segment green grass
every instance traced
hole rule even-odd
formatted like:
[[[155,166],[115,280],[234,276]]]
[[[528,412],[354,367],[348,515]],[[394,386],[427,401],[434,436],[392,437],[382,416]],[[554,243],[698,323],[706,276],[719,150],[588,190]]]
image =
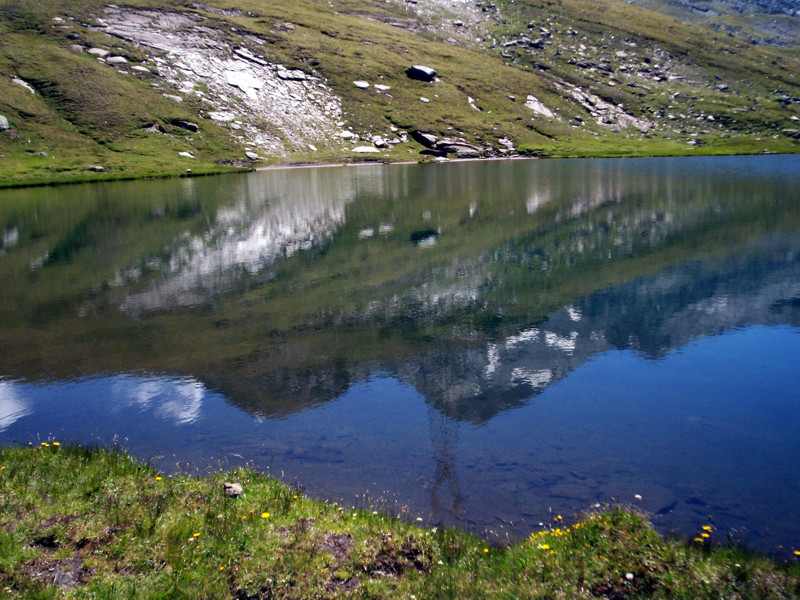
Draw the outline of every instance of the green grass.
[[[607,507],[584,514],[571,525],[560,516],[525,540],[510,546],[495,546],[462,531],[420,527],[410,514],[404,521],[367,508],[358,510],[308,498],[299,490],[243,468],[202,478],[163,475],[119,451],[62,446],[53,441],[33,447],[3,447],[0,453],[0,589],[6,598],[659,598],[791,598],[800,596],[800,569],[796,558],[783,562],[727,546],[713,528],[699,524],[696,541],[664,539],[653,530],[644,514],[622,507]],[[245,491],[239,498],[225,496],[223,482],[239,482]]]
[[[497,0],[502,19],[489,19],[485,44],[449,41],[447,29],[434,29],[435,20],[418,15],[405,4],[380,0],[276,1],[237,0],[228,4],[214,0],[200,6],[152,0],[135,0],[131,6],[186,11],[199,16],[227,42],[246,45],[271,61],[321,76],[342,101],[344,125],[361,134],[388,134],[390,127],[422,129],[499,149],[498,138],[508,137],[522,153],[546,157],[798,152],[800,143],[783,130],[797,128],[800,105],[777,103],[779,95],[800,96],[800,62],[795,53],[765,48],[623,2],[589,2],[585,0]],[[14,131],[0,133],[0,186],[131,178],[222,171],[244,159],[244,142],[233,137],[230,130],[199,115],[210,107],[189,93],[179,105],[163,97],[156,77],[113,70],[85,53],[70,52],[69,45],[100,46],[139,62],[148,57],[142,48],[85,26],[102,11],[103,2],[8,0],[0,8],[0,114],[7,116]],[[599,124],[554,84],[567,81],[624,107],[627,112],[658,122],[648,136]],[[265,163],[321,163],[364,160],[339,146],[320,144],[319,153],[297,148],[284,157],[265,156]],[[531,34],[530,22],[549,27],[553,37],[537,52],[502,48],[502,42]],[[645,61],[674,63],[678,79],[645,85],[632,74]],[[613,78],[577,67],[577,44],[590,48],[592,61],[606,57],[614,70]],[[409,64],[427,64],[438,70],[441,80],[431,84],[409,80],[403,72]],[[421,146],[411,142],[383,152],[380,160],[422,160]],[[532,93],[561,117],[557,120],[534,118],[523,102]],[[389,95],[354,87],[356,78],[390,85]],[[195,135],[171,124],[178,118],[197,122],[201,130]],[[36,95],[11,81],[18,76],[38,89]],[[239,16],[223,16],[212,7],[239,8]],[[158,122],[166,133],[144,133],[143,126]],[[663,113],[682,115],[678,120],[665,121]],[[104,173],[89,171],[91,165],[103,165]],[[585,119],[579,127],[572,119],[581,113]],[[192,151],[194,159],[178,156],[181,151]],[[629,59],[618,59],[617,51],[629,52]],[[633,65],[626,73],[619,69],[625,61]],[[730,87],[724,93],[715,88],[721,82]],[[294,29],[274,27],[289,21]],[[469,105],[472,97],[481,112]],[[58,26],[52,17],[65,18]],[[432,101],[423,105],[421,95]]]

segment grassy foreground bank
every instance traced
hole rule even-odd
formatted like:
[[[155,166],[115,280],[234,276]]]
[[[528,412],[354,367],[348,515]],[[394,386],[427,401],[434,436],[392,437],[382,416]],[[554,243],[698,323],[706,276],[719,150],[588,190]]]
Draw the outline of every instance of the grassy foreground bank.
[[[800,598],[800,567],[713,544],[717,532],[699,526],[697,541],[664,540],[653,531],[644,515],[614,507],[590,514],[571,526],[560,520],[518,544],[500,548],[463,532],[419,527],[370,510],[354,510],[309,499],[296,489],[245,469],[201,478],[164,476],[121,452],[48,444],[26,448],[0,448],[0,597],[23,598],[456,598]],[[244,492],[236,498],[225,494],[224,482],[240,483]]]

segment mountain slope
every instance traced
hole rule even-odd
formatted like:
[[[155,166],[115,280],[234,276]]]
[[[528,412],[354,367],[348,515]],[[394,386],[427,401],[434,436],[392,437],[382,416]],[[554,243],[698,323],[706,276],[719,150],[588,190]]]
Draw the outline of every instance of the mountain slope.
[[[217,170],[279,161],[418,160],[427,156],[614,155],[796,151],[800,144],[800,61],[621,1],[551,0],[498,1],[492,4],[457,0],[381,1],[374,0],[214,1],[203,4],[137,0],[118,7],[100,2],[8,0],[0,8],[0,116],[0,155],[0,184]],[[427,65],[438,73],[432,82],[407,76],[410,65]]]

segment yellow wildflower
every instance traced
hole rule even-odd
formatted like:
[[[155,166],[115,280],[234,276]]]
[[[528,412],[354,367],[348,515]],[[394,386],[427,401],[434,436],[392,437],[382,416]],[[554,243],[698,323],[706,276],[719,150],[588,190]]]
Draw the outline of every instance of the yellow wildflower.
[[[538,547],[541,549],[546,550],[550,549],[550,546],[546,544],[540,544]]]
[[[193,535],[193,537],[199,537],[200,535],[200,533],[199,532],[195,532]]]
[[[702,530],[703,530],[707,532],[711,532],[712,531],[712,527],[708,525],[704,525],[706,526],[702,526]]]
[[[266,519],[270,517],[272,515],[268,512],[265,512],[261,514],[261,518]]]
[[[55,446],[60,446],[60,443],[58,442],[53,442],[52,445]]]
[[[160,476],[156,476],[155,480],[157,481],[161,481],[162,479],[162,477]]]
[[[708,538],[711,536],[707,533],[702,533],[701,536],[703,538]]]
[[[697,537],[693,539],[694,542],[703,543],[704,541],[704,539],[700,537]]]
[[[800,551],[796,550],[795,549],[794,553],[796,556],[800,556]]]
[[[46,442],[42,442],[41,445],[44,447],[49,447],[50,444]]]
[[[484,548],[483,551],[484,553],[488,553],[489,551],[489,549],[488,548]]]

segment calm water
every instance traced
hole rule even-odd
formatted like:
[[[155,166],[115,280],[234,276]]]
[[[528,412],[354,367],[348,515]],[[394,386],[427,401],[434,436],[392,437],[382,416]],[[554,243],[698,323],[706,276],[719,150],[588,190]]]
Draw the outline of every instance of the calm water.
[[[710,521],[742,542],[780,553],[800,546],[800,157],[493,162],[271,171],[247,175],[0,191],[0,442],[119,440],[133,453],[166,469],[202,470],[244,462],[303,485],[312,494],[353,504],[378,503],[432,523],[449,523],[502,538],[522,536],[555,514],[570,515],[611,499],[644,507],[661,530],[689,534]]]

